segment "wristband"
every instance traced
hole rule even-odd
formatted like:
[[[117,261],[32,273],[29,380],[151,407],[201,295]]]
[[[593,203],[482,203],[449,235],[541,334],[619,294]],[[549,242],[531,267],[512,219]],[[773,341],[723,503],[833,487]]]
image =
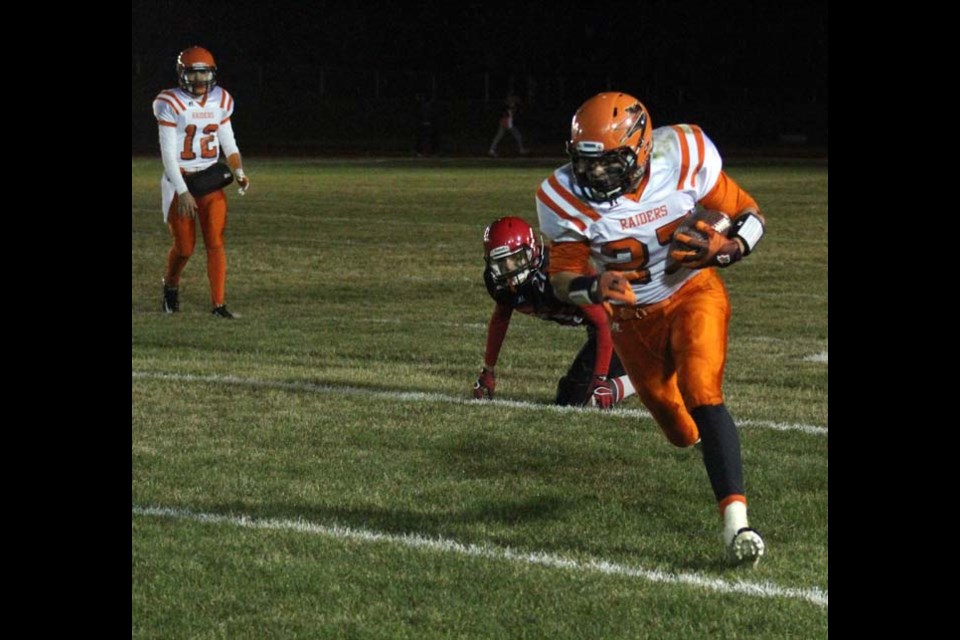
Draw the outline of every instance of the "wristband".
[[[599,304],[600,300],[598,289],[598,276],[581,276],[571,280],[569,288],[569,297],[572,302],[580,306],[585,306],[593,304]]]
[[[739,217],[734,221],[733,226],[728,237],[733,238],[737,237],[742,240],[744,245],[743,256],[749,255],[760,240],[764,233],[764,225],[760,217],[753,213],[748,213]]]

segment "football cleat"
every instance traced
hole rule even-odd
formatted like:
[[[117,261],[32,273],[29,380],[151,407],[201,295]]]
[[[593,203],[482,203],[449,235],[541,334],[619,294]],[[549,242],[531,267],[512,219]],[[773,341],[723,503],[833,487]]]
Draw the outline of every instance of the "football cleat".
[[[175,313],[179,311],[179,292],[177,287],[167,287],[164,279],[162,281],[163,285],[162,304],[162,311],[165,313]]]
[[[234,319],[235,317],[227,308],[225,304],[214,307],[212,313],[215,317],[231,319]]]
[[[727,554],[730,561],[735,564],[750,564],[755,567],[765,552],[765,545],[763,540],[759,533],[754,529],[747,527],[738,530],[727,549]]]

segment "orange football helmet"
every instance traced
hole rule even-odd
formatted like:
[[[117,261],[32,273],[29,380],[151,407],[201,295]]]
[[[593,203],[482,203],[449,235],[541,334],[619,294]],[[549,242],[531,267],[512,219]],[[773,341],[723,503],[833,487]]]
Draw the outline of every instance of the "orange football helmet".
[[[613,201],[637,188],[648,167],[652,150],[652,121],[646,108],[636,97],[620,92],[604,92],[594,96],[581,105],[573,117],[571,127],[571,137],[567,144],[567,152],[570,156],[577,181],[589,199],[596,201]]]
[[[209,93],[216,84],[216,63],[211,53],[203,47],[194,46],[181,51],[177,59],[177,71],[180,88],[191,95],[198,96]]]

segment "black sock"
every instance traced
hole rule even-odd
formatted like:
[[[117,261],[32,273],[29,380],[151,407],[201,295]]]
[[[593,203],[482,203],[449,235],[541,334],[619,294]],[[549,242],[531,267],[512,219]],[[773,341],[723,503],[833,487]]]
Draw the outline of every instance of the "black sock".
[[[718,502],[733,494],[745,495],[739,438],[736,426],[724,404],[717,405],[703,405],[690,412],[700,432],[703,458],[707,473],[716,498]]]

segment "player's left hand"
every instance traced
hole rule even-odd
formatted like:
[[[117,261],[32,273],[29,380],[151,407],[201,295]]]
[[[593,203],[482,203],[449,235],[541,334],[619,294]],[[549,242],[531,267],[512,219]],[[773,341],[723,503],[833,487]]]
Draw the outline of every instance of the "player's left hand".
[[[242,167],[237,167],[233,169],[234,177],[238,185],[238,193],[240,196],[244,196],[250,184],[250,180],[246,175]]]
[[[605,376],[594,376],[588,389],[588,403],[601,409],[611,409],[617,401],[615,386],[610,379]]]
[[[482,368],[478,377],[473,386],[473,397],[476,399],[493,399],[496,386],[496,379],[493,369]]]
[[[737,240],[728,238],[700,219],[695,225],[695,231],[688,233],[678,231],[674,238],[674,245],[670,252],[670,257],[681,266],[692,269],[700,269],[713,266],[725,267],[739,260],[742,256],[742,250]]]

